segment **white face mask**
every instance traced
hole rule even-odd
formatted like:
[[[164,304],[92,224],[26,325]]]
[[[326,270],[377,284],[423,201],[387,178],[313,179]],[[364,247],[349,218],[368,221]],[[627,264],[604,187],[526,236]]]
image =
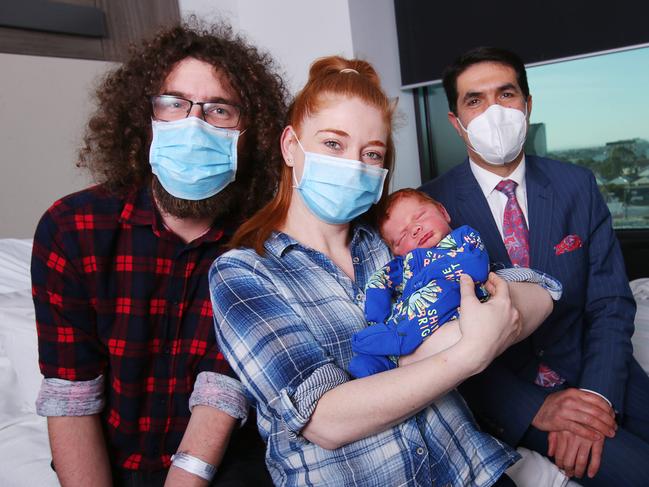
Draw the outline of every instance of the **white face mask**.
[[[494,165],[501,165],[513,161],[519,154],[524,144],[527,133],[527,104],[525,112],[512,108],[506,108],[497,104],[493,104],[481,114],[475,117],[465,129],[460,120],[456,117],[462,129],[467,133],[471,148],[488,163]]]

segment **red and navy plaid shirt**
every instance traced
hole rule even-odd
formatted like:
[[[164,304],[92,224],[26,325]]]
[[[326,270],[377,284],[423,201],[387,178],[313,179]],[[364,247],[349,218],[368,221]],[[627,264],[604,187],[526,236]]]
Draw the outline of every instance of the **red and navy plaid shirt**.
[[[182,438],[190,417],[188,402],[197,375],[204,370],[233,376],[231,370],[217,349],[207,277],[210,264],[223,252],[224,230],[213,227],[207,234],[188,244],[165,228],[152,202],[150,190],[144,189],[122,198],[109,194],[99,185],[58,200],[42,217],[35,234],[32,263],[32,281],[38,333],[41,371],[46,378],[85,381],[104,375],[106,405],[102,412],[111,461],[116,467],[139,470],[155,470],[167,467]]]

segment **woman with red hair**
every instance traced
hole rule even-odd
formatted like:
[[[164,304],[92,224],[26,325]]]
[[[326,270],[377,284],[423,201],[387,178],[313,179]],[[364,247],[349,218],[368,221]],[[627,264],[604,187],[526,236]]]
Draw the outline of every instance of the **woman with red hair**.
[[[377,74],[367,62],[329,56],[313,63],[308,82],[290,107],[289,122],[280,139],[285,164],[278,190],[271,202],[238,229],[230,244],[234,249],[216,260],[209,275],[218,339],[222,351],[241,380],[258,413],[258,427],[267,445],[266,462],[276,485],[390,486],[395,485],[494,485],[518,454],[478,429],[462,398],[453,389],[462,381],[481,370],[516,339],[521,324],[506,282],[490,276],[491,300],[483,304],[476,299],[471,279],[462,280],[461,339],[449,349],[406,359],[396,369],[352,381],[346,370],[352,355],[351,336],[366,325],[363,313],[364,287],[369,276],[391,258],[388,248],[371,226],[385,196],[394,156],[391,128],[394,106],[381,89]],[[550,299],[540,287],[527,291],[535,304],[521,313],[524,319],[540,323],[550,310]],[[432,347],[433,339],[422,345]]]

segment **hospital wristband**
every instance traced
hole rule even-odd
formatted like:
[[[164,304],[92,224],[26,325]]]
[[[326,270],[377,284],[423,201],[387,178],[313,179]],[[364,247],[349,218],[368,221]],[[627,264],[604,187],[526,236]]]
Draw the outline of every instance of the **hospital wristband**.
[[[217,470],[215,466],[185,452],[178,452],[171,457],[172,465],[204,479],[210,482],[216,474]]]

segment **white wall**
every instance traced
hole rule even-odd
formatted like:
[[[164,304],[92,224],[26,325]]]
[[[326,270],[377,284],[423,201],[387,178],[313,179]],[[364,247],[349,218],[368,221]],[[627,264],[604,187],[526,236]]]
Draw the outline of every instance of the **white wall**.
[[[284,71],[285,79],[290,90],[295,91],[303,86],[307,80],[308,68],[312,61],[319,57],[334,54],[350,57],[354,55],[348,6],[347,0],[216,0],[179,0],[181,16],[185,17],[193,13],[200,18],[209,21],[224,19],[240,32],[252,43],[270,53]]]
[[[0,54],[0,64],[2,71],[0,78],[0,169],[0,237],[32,237],[38,220],[44,211],[58,198],[89,185],[84,173],[75,166],[85,123],[91,110],[90,95],[96,78],[114,65],[106,62],[8,54]]]
[[[75,167],[77,153],[91,107],[91,95],[97,79],[114,65],[107,62],[5,54],[0,53],[0,108],[0,157],[2,172],[0,179],[0,237],[31,237],[41,213],[57,198],[87,186],[89,181],[85,172]],[[290,90],[296,91],[305,83],[310,63],[317,57],[334,54],[364,58],[376,66],[389,97],[399,96],[400,123],[396,134],[397,160],[392,189],[419,185],[419,167],[412,94],[400,91],[399,66],[393,0],[178,0],[183,17],[193,13],[208,21],[226,20],[258,46],[270,52],[282,68]]]
[[[392,179],[392,188],[415,187],[420,184],[420,176],[414,108],[411,91],[401,91],[397,38],[393,0],[184,0],[179,0],[181,15],[186,16],[193,14],[208,21],[223,19],[231,23],[235,29],[245,34],[249,40],[270,53],[283,69],[289,88],[294,92],[306,83],[309,64],[318,57],[336,54],[348,57],[360,57],[372,63],[381,77],[384,87],[389,97],[399,97],[399,115],[395,137],[397,157],[396,170]]]
[[[393,0],[349,0],[354,55],[367,60],[372,63],[381,77],[384,88],[389,97],[399,97],[395,134],[396,156],[395,172],[392,178],[392,190],[407,187],[416,187],[421,184],[414,104],[412,92],[400,90],[401,83],[397,35]]]

